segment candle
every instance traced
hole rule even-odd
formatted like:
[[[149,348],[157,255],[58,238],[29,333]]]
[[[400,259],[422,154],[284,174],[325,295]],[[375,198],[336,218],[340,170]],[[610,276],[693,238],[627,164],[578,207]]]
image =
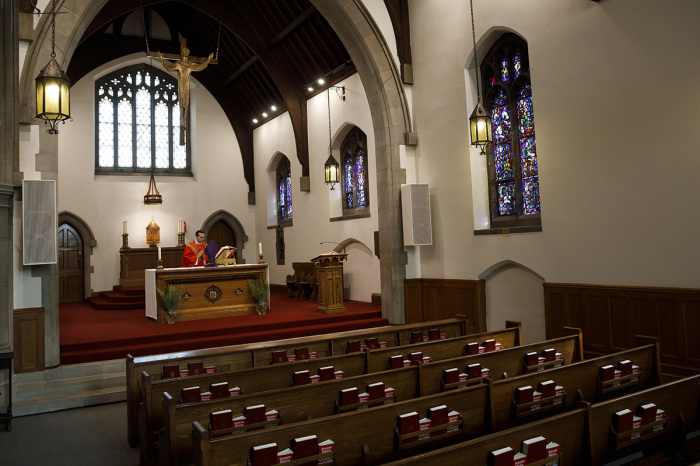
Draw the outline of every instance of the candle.
[[[158,246],[158,259],[159,261],[162,260],[161,252],[161,248],[162,247]]]
[[[123,221],[123,234],[126,235],[127,233],[127,221],[125,221],[127,220]]]
[[[180,219],[178,222],[177,229],[177,233],[180,234],[182,233],[182,222]]]
[[[262,249],[262,242],[259,242],[259,255],[262,255],[263,254]]]

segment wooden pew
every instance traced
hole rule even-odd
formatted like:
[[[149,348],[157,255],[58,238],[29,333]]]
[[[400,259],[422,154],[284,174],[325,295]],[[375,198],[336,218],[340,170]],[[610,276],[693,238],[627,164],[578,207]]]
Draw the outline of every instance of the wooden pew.
[[[163,396],[163,408],[164,428],[159,438],[159,465],[172,465],[191,460],[192,423],[196,421],[206,427],[211,412],[229,409],[241,416],[245,407],[263,403],[267,409],[274,409],[278,411],[284,425],[328,416],[336,414],[335,406],[341,389],[356,387],[361,393],[369,383],[381,382],[395,390],[394,403],[414,398],[418,395],[418,366],[413,366],[385,372],[345,378],[322,383],[307,385],[197,403],[179,404],[179,394],[170,394],[166,392]]]
[[[186,368],[188,362],[201,361],[207,366],[216,366],[219,372],[228,372],[247,369],[271,364],[271,352],[277,350],[291,350],[295,348],[306,347],[311,351],[317,351],[320,357],[330,355],[345,354],[348,341],[367,338],[369,336],[376,336],[382,341],[386,341],[388,346],[397,346],[410,340],[410,334],[414,331],[427,331],[432,328],[438,328],[447,334],[448,338],[464,335],[466,327],[464,317],[437,321],[394,326],[387,326],[280,340],[237,345],[141,357],[126,356],[127,403],[127,426],[128,442],[132,447],[138,445],[138,407],[140,400],[140,390],[141,372],[147,372],[153,380],[160,379],[164,364],[179,364],[182,369]]]
[[[617,460],[641,451],[652,453],[662,450],[666,450],[683,464],[688,464],[697,459],[697,445],[694,452],[686,451],[685,442],[687,434],[700,427],[699,409],[700,389],[700,375],[694,376],[602,402],[593,404],[588,403],[588,420],[587,438],[589,443],[586,458],[591,464],[601,464]],[[634,414],[636,407],[652,402],[665,411],[667,420],[659,425],[660,431],[647,432],[648,427],[636,430],[640,437],[629,440],[630,433],[617,433],[611,423],[614,413],[624,409],[630,409]]]
[[[407,360],[410,352],[422,352],[424,356],[430,356],[433,362],[453,358],[464,355],[467,344],[474,342],[481,343],[486,339],[494,339],[505,348],[510,348],[521,345],[521,327],[517,325],[506,329],[470,335],[444,340],[438,340],[421,343],[412,344],[408,346],[390,347],[382,349],[370,350],[368,360],[368,373],[387,370],[390,358],[395,355],[402,354]]]
[[[613,354],[543,371],[491,382],[492,430],[498,431],[563,411],[575,409],[580,401],[596,402],[655,386],[659,384],[660,368],[658,357],[658,344],[650,344]],[[563,387],[566,393],[560,403],[549,406],[544,402],[531,404],[532,410],[525,406],[516,407],[514,393],[518,387],[531,386],[536,390],[539,383],[550,380]],[[610,364],[615,366],[622,360],[630,360],[641,368],[637,382],[624,385],[604,393],[602,392],[598,377],[600,367]]]
[[[319,367],[334,366],[334,370],[343,370],[347,377],[357,376],[366,373],[366,353],[355,353],[338,356],[298,361],[270,366],[249,369],[244,371],[224,373],[204,374],[188,377],[160,380],[151,380],[151,375],[142,372],[141,395],[141,401],[139,405],[139,433],[142,458],[146,459],[154,457],[154,442],[152,438],[152,434],[163,427],[162,399],[165,391],[178,397],[184,387],[200,386],[202,392],[208,391],[211,384],[223,382],[228,382],[230,389],[237,386],[241,388],[243,394],[251,394],[281,388],[287,388],[291,386],[294,372],[308,370],[312,374],[316,374]]]
[[[467,388],[355,412],[288,425],[284,425],[254,432],[215,438],[210,438],[209,431],[198,422],[193,423],[193,452],[196,465],[246,465],[250,449],[255,446],[275,442],[280,450],[288,447],[293,439],[309,435],[316,435],[320,441],[330,439],[335,441],[334,466],[381,463],[410,454],[444,446],[453,442],[476,437],[485,434],[488,429],[488,385],[480,385]],[[460,412],[462,421],[461,430],[410,444],[403,447],[397,446],[397,415],[415,411],[423,418],[428,409],[443,404],[451,410]]]
[[[511,377],[523,374],[525,355],[530,352],[541,354],[544,349],[553,348],[563,356],[563,365],[582,361],[582,332],[578,329],[570,329],[572,335],[533,344],[504,349],[498,351],[443,360],[426,364],[420,366],[420,392],[421,396],[442,392],[442,375],[444,370],[457,367],[461,372],[465,372],[466,366],[475,363],[480,363],[482,367],[490,369],[490,379],[499,380],[504,373]]]
[[[560,451],[559,466],[579,466],[582,450],[586,412],[585,408],[581,408],[524,425],[452,445],[439,449],[392,462],[386,466],[404,466],[436,464],[443,466],[460,466],[468,464],[486,465],[489,452],[509,447],[518,453],[521,449],[521,441],[542,435],[549,441],[559,443]]]

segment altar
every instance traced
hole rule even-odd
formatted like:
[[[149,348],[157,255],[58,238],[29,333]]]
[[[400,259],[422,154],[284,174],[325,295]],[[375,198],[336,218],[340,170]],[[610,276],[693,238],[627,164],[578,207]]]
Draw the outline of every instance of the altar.
[[[178,287],[180,291],[180,304],[176,311],[176,321],[184,321],[233,316],[256,314],[256,302],[250,291],[248,280],[266,280],[269,288],[268,265],[264,264],[247,264],[231,266],[152,269],[145,269],[146,316],[161,324],[165,322],[164,311],[157,295],[156,288],[164,290],[167,285]]]

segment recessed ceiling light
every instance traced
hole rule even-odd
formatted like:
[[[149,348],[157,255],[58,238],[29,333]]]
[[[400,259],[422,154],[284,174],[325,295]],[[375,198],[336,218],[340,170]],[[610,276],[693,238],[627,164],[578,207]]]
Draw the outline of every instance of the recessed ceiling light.
[[[306,89],[310,92],[312,92],[314,90],[313,87],[310,86]]]
[[[318,84],[322,85],[325,84],[325,80],[322,78],[321,78],[317,80]]]
[[[267,117],[269,115],[265,112],[263,112],[262,115],[263,117]]]
[[[272,111],[276,111],[277,109],[278,108],[274,105],[272,105],[271,108]]]
[[[258,119],[255,118],[251,121],[255,124],[259,123],[258,122]]]

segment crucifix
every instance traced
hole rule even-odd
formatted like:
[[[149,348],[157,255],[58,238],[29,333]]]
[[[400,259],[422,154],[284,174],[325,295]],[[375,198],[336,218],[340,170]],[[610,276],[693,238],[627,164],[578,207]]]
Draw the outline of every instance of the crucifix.
[[[204,70],[210,64],[217,64],[218,60],[212,57],[215,55],[212,53],[206,58],[189,56],[189,50],[186,46],[186,39],[182,38],[180,44],[180,55],[170,54],[164,54],[160,52],[147,52],[148,56],[160,58],[163,66],[167,71],[177,71],[178,77],[178,97],[180,109],[180,145],[184,145],[186,140],[185,136],[185,132],[187,128],[187,119],[189,104],[190,76],[191,72]],[[163,59],[172,60],[172,63],[167,62]]]

